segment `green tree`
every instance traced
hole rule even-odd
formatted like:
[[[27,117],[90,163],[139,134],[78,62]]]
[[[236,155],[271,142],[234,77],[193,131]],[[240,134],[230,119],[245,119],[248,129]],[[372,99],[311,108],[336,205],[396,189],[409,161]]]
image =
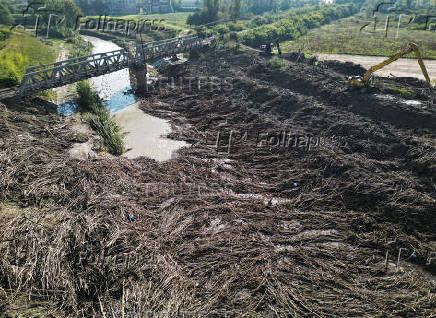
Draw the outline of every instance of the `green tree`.
[[[290,5],[290,0],[281,0],[280,3],[280,9],[283,10],[287,10],[289,9],[291,4]]]
[[[85,15],[102,15],[106,13],[107,13],[107,1],[105,0],[76,0],[77,4]]]
[[[0,24],[7,25],[11,25],[14,21],[13,17],[7,7],[1,3],[0,4]]]
[[[236,23],[236,19],[240,17],[241,9],[241,0],[233,0],[233,2],[231,8],[231,17]]]
[[[83,13],[73,0],[45,0],[46,8],[34,13],[41,16],[40,20],[42,24],[47,26],[49,21],[50,14],[54,14],[58,16],[57,22],[59,22],[61,18],[65,17],[65,22],[61,25],[67,28],[73,29],[75,27],[78,16],[83,16]],[[52,19],[51,23],[50,28],[56,23]]]
[[[203,9],[199,12],[195,12],[195,13],[188,16],[187,20],[187,24],[192,25],[198,25],[205,24],[219,20],[218,19],[218,14],[220,7],[220,0],[204,0],[203,3]]]
[[[269,24],[269,20],[263,16],[262,18],[256,17],[252,22],[254,27],[242,35],[242,41],[246,44],[255,47],[264,44],[268,41],[279,41],[294,40],[306,33],[309,29],[318,27],[333,20],[349,16],[358,12],[359,8],[351,3],[343,5],[321,5],[299,8],[287,13],[287,19],[284,15],[277,23]]]
[[[183,3],[182,5],[182,0],[173,0],[171,1],[172,5],[174,11],[179,11],[182,7]]]
[[[220,1],[218,0],[205,0],[206,9],[208,17],[208,22],[216,21],[218,18],[218,14],[220,5]]]

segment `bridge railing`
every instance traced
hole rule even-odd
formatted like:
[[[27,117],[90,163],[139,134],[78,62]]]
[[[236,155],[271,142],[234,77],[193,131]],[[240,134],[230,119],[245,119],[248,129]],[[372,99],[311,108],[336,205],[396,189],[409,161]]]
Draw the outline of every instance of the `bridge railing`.
[[[175,38],[168,39],[155,41],[147,42],[143,42],[142,45],[147,46],[153,46],[165,43],[188,40],[190,39],[197,38],[197,36],[193,35],[185,35],[187,36],[182,36]]]
[[[22,97],[32,94],[36,92],[69,84],[88,78],[102,75],[128,67],[130,62],[141,63],[146,63],[153,60],[167,56],[188,51],[193,48],[200,47],[211,43],[193,35],[189,35],[171,39],[137,44],[136,55],[132,56],[124,49],[104,53],[92,54],[59,62],[56,62],[44,65],[29,67],[26,71],[26,73],[19,88],[18,94]]]
[[[139,58],[141,62],[146,62],[154,59],[172,55],[178,53],[184,52],[191,49],[195,47],[199,47],[203,45],[203,40],[196,36],[186,36],[168,40],[158,41],[139,44],[137,47],[137,58]]]
[[[32,94],[36,91],[40,91],[46,89],[53,88],[76,82],[88,78],[102,75],[129,67],[128,66],[129,54],[124,49],[110,52],[85,56],[88,58],[93,58],[85,60],[75,59],[68,60],[70,63],[64,63],[59,66],[49,68],[25,74],[22,81],[19,91],[19,95],[23,97]],[[56,65],[55,62],[51,64],[47,64],[47,66]]]
[[[38,70],[42,70],[44,69],[62,66],[69,64],[72,64],[84,61],[91,59],[95,59],[104,57],[104,56],[116,54],[120,52],[125,51],[124,49],[120,49],[118,50],[110,51],[110,52],[91,54],[83,56],[65,60],[57,62],[50,63],[44,65],[32,66],[26,69],[26,73],[32,73]]]

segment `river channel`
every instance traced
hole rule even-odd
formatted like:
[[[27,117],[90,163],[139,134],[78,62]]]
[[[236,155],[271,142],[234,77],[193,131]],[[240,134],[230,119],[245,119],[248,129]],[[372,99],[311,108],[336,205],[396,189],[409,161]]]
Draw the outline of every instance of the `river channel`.
[[[104,100],[106,105],[114,115],[115,119],[122,129],[126,134],[124,139],[127,150],[123,156],[132,159],[142,156],[148,157],[160,161],[165,161],[175,157],[176,151],[182,147],[189,146],[187,143],[170,139],[165,137],[171,132],[171,126],[168,121],[146,114],[139,109],[137,100],[134,94],[128,93],[131,88],[128,69],[124,69],[119,71],[102,76],[89,79],[91,87],[98,92],[100,97]],[[111,42],[94,37],[88,36],[84,36],[85,40],[89,41],[93,45],[92,54],[103,53],[121,49],[119,46]],[[68,108],[68,102],[60,106],[60,109]]]

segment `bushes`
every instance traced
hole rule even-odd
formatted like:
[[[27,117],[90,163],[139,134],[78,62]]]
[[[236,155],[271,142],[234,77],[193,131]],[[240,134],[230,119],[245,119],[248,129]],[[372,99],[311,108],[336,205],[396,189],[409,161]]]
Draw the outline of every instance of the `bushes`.
[[[264,44],[268,41],[281,41],[294,40],[303,34],[307,33],[308,29],[315,28],[328,23],[336,19],[346,17],[358,12],[358,8],[352,4],[344,4],[346,5],[327,6],[323,5],[311,7],[305,7],[300,9],[292,10],[286,15],[290,18],[284,18],[274,24],[266,25],[250,30],[243,35],[242,40],[245,44],[255,47]],[[262,23],[270,21],[270,17],[257,17],[251,21],[251,25],[259,25]]]
[[[67,42],[72,44],[72,47],[69,53],[69,58],[73,58],[83,56],[90,54],[91,54],[92,50],[91,43],[84,40],[80,36],[76,34],[68,39]]]
[[[228,26],[224,24],[220,24],[216,26],[212,29],[216,32],[221,35],[223,35],[229,32],[230,32],[230,30]]]
[[[227,25],[230,31],[234,31],[236,32],[244,30],[245,28],[244,24],[243,24],[239,22],[235,23],[233,22],[229,22],[228,25]]]
[[[103,142],[109,153],[118,156],[122,155],[124,151],[124,143],[123,138],[120,127],[116,123],[113,118],[109,110],[104,107],[100,108],[96,108],[94,113],[89,116],[90,124],[91,128],[95,130],[103,138]]]
[[[90,87],[89,83],[86,81],[81,81],[76,84],[76,89],[78,96],[77,103],[79,111],[84,113],[88,112],[93,113],[98,108],[104,107],[103,101],[99,96],[97,92],[93,91]]]
[[[102,137],[104,146],[107,148],[108,152],[119,157],[124,151],[124,147],[123,136],[119,127],[114,120],[109,110],[105,106],[103,100],[99,97],[97,92],[93,91],[87,81],[82,81],[77,84],[76,87],[78,98],[77,102],[79,111],[83,113],[88,113],[89,121],[91,128],[93,129]]]
[[[282,59],[274,57],[274,58],[271,59],[267,61],[267,63],[272,69],[276,70],[281,68],[285,66],[286,65],[284,61]]]
[[[26,64],[24,56],[18,52],[13,52],[7,55],[0,55],[0,88],[15,86],[19,84],[23,75],[20,69],[20,65]]]
[[[200,26],[202,27],[195,27],[196,33],[200,38],[205,38],[211,36],[215,34],[213,31],[214,30],[209,29],[204,26]]]
[[[9,37],[11,33],[12,32],[6,29],[0,29],[0,42],[4,41],[9,38]],[[1,49],[1,45],[0,43],[0,47]]]

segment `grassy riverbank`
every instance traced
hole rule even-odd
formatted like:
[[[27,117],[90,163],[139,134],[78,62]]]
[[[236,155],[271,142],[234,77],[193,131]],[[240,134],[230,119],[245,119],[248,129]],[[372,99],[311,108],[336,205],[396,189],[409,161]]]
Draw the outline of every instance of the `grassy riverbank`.
[[[6,29],[0,29],[0,88],[18,85],[25,73],[26,68],[35,65],[50,63],[55,61],[58,55],[58,50],[56,46],[50,46],[43,43],[40,39],[32,37],[24,33],[12,32]]]

